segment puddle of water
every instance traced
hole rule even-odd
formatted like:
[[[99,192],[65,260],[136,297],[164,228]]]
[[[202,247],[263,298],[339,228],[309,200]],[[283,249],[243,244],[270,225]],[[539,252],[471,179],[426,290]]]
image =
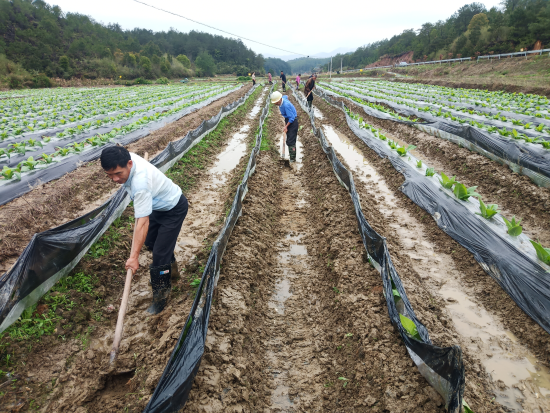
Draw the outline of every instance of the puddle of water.
[[[320,111],[319,110],[319,109],[314,106],[313,108],[314,112],[314,117],[321,120],[325,118],[324,117]]]
[[[517,338],[503,327],[501,321],[468,298],[473,295],[460,282],[461,275],[455,270],[452,260],[444,254],[437,254],[432,244],[414,218],[405,211],[395,209],[395,199],[392,192],[384,181],[348,138],[330,126],[323,125],[326,138],[351,169],[358,171],[355,175],[363,183],[376,185],[376,198],[383,197],[389,209],[380,209],[387,217],[395,212],[399,213],[400,221],[390,224],[398,233],[407,254],[411,257],[415,269],[424,278],[429,277],[441,285],[439,293],[445,300],[456,330],[464,340],[463,347],[467,346],[472,355],[479,359],[494,381],[500,380],[508,387],[503,389],[495,388],[496,400],[511,411],[550,411],[550,370],[538,363],[536,357],[518,342]]]
[[[212,181],[215,186],[221,186],[226,182],[228,173],[234,169],[238,164],[243,155],[247,152],[247,146],[245,139],[250,126],[245,124],[238,132],[234,134],[227,146],[222,153],[218,155],[218,159],[214,166],[210,169],[209,174],[213,175],[213,179]]]
[[[323,125],[325,136],[334,149],[348,165],[352,170],[358,172],[353,176],[365,183],[376,183],[377,189],[373,192],[373,196],[379,200],[383,200],[390,207],[395,205],[395,198],[392,192],[383,179],[379,175],[375,168],[371,166],[367,159],[363,156],[361,151],[343,134],[337,131],[331,125]],[[392,212],[381,208],[381,212],[387,215]]]
[[[255,103],[255,104],[248,116],[249,120],[255,117],[260,111],[262,109],[264,100],[265,92],[268,89],[264,89],[260,96]]]

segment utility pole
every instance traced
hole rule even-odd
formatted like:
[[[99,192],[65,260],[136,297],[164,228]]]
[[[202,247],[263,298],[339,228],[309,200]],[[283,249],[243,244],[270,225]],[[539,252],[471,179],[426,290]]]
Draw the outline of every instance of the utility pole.
[[[343,58],[341,58],[341,69],[340,74],[342,74],[342,66]]]
[[[332,67],[332,55],[331,57],[330,68],[329,75],[329,79],[331,79]]]

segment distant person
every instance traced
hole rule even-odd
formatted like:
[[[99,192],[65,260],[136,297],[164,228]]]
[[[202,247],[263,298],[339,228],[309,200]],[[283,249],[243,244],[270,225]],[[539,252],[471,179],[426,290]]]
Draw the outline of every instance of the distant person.
[[[296,90],[299,90],[301,77],[301,74],[298,74],[296,77]]]
[[[269,84],[273,84],[272,79],[272,75],[269,71],[268,74],[268,76]]]
[[[163,310],[167,302],[171,289],[171,280],[177,280],[179,275],[174,251],[182,225],[188,211],[188,202],[180,187],[175,184],[162,172],[144,159],[121,146],[111,146],[103,150],[100,157],[100,164],[110,179],[124,188],[133,202],[135,221],[133,240],[130,255],[124,267],[131,270],[135,274],[139,266],[139,255],[144,244],[152,253],[152,263],[149,267],[151,284],[153,292],[152,305],[146,310],[152,314],[158,314]]]
[[[281,74],[280,76],[282,83],[283,92],[287,91],[286,90],[286,84],[287,80],[286,76],[282,70],[281,69]]]
[[[252,73],[252,77],[253,87],[255,84],[255,72]]]
[[[283,96],[280,92],[276,91],[271,94],[271,102],[279,107],[281,115],[285,118],[285,125],[283,131],[286,135],[286,145],[288,146],[290,162],[292,163],[296,161],[296,145],[297,135],[299,127],[298,123],[297,112],[295,108],[289,100],[287,95]]]
[[[316,74],[313,74],[311,78],[306,82],[305,86],[304,93],[306,96],[307,104],[311,111],[312,106],[313,96],[313,91],[315,88],[315,83],[317,76]]]

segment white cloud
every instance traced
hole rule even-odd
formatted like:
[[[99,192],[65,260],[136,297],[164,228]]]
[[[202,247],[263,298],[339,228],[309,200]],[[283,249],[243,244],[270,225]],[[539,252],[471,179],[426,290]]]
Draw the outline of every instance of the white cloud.
[[[376,1],[353,0],[346,2],[299,2],[299,7],[292,3],[229,1],[214,0],[193,2],[170,0],[143,0],[145,2],[218,28],[280,48],[307,55],[330,51],[340,47],[353,48],[375,41],[390,37],[410,28],[417,29],[424,23],[444,20],[461,7],[471,1],[406,0]],[[69,0],[56,0],[55,4],[61,7],[63,11],[85,14],[103,23],[119,23],[123,29],[144,28],[156,31],[167,30],[171,27],[183,32],[194,30],[222,34],[216,31],[175,16],[156,10],[130,0],[96,0],[89,2]],[[243,40],[253,51],[275,55],[288,55],[288,53]],[[483,2],[487,8],[498,5],[501,0],[491,0]]]

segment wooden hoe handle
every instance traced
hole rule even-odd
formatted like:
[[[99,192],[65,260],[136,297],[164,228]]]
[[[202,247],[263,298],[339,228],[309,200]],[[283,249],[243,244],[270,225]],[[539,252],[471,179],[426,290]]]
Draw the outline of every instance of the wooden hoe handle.
[[[117,356],[117,355],[122,337],[124,320],[127,308],[133,275],[132,269],[128,269],[126,277],[123,295],[119,311],[118,317],[112,350],[110,356],[110,363],[113,363]]]

